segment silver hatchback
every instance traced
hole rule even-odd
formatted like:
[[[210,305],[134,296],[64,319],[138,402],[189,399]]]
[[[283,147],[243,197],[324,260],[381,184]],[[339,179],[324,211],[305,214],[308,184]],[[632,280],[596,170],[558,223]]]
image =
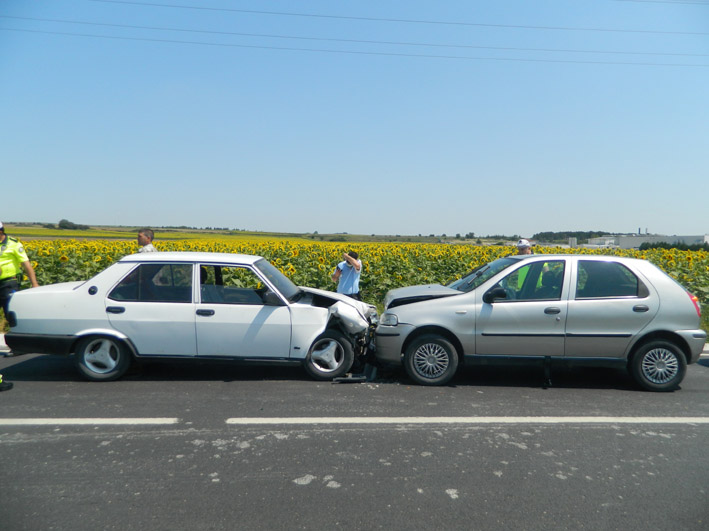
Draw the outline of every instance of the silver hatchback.
[[[697,298],[654,265],[645,260],[605,256],[573,255],[528,255],[501,258],[480,267],[448,286],[434,284],[395,289],[386,294],[385,308],[376,331],[377,359],[384,364],[403,364],[409,376],[417,383],[424,385],[445,385],[454,375],[459,365],[480,359],[505,362],[521,358],[561,361],[572,364],[626,367],[640,386],[651,391],[675,390],[684,378],[687,365],[698,361],[706,340],[706,332],[699,328],[701,312]]]

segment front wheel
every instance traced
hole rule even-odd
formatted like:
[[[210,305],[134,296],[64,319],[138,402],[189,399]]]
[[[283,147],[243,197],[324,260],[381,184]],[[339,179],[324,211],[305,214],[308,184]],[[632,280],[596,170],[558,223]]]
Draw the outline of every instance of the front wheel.
[[[353,365],[354,357],[353,347],[348,339],[341,333],[335,330],[325,330],[313,343],[305,360],[304,366],[307,373],[313,378],[317,380],[327,380],[336,378],[342,376],[348,372]]]
[[[404,358],[404,365],[407,373],[415,382],[421,385],[443,385],[452,379],[458,367],[458,357],[455,349],[451,343],[442,336],[434,335],[424,335],[412,343],[406,350]]]
[[[648,391],[667,391],[676,390],[686,374],[686,363],[685,356],[677,346],[669,341],[651,341],[640,347],[635,354],[630,365],[631,374],[639,385]]]
[[[126,372],[130,365],[130,355],[123,343],[113,338],[105,337],[90,337],[82,339],[78,344],[75,353],[75,365],[82,376],[92,381],[109,381],[118,379]]]

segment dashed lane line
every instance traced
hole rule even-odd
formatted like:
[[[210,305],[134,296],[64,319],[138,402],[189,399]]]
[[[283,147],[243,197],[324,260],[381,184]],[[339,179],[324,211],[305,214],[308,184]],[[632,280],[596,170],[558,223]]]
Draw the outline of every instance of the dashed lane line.
[[[227,418],[225,424],[246,426],[251,425],[386,425],[453,425],[530,424],[570,425],[599,424],[636,424],[695,425],[709,424],[709,417],[623,417],[601,416],[565,416],[561,417],[539,416],[529,416],[507,417],[492,416],[488,417],[275,417],[269,418],[249,417]],[[175,425],[181,422],[180,418],[32,418],[0,419],[0,426],[53,426],[120,425],[127,426],[150,425]]]
[[[614,417],[608,416],[588,417],[558,417],[538,416],[516,417],[494,417],[489,417],[315,417],[237,418],[230,418],[226,420],[226,424],[239,425],[298,425],[321,424],[370,424],[453,424],[468,425],[491,424],[709,424],[709,417]]]
[[[0,426],[43,426],[60,425],[64,426],[79,425],[169,425],[178,423],[180,419],[176,418],[18,418],[16,419],[0,419]]]

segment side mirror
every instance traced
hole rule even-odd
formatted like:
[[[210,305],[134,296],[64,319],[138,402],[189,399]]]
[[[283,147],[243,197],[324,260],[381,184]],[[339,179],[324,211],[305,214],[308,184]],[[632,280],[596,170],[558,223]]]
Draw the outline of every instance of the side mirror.
[[[493,288],[487,292],[483,295],[483,302],[490,304],[494,302],[495,300],[500,299],[506,299],[507,297],[506,291],[501,287],[498,286]]]
[[[263,298],[265,305],[270,306],[283,306],[284,304],[282,300],[271,290],[268,290],[263,293]]]

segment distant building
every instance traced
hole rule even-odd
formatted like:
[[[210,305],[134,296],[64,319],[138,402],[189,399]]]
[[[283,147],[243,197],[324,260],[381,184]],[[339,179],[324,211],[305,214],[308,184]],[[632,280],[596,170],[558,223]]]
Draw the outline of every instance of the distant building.
[[[589,239],[588,244],[584,247],[603,248],[611,248],[618,247],[622,249],[637,249],[644,243],[656,244],[659,243],[678,244],[695,245],[709,244],[709,234],[696,236],[662,235],[646,235],[622,235],[606,236]]]
[[[583,247],[588,248],[615,248],[619,247],[618,240],[619,236],[601,236],[603,237],[591,238],[589,239],[587,244],[581,246]]]

